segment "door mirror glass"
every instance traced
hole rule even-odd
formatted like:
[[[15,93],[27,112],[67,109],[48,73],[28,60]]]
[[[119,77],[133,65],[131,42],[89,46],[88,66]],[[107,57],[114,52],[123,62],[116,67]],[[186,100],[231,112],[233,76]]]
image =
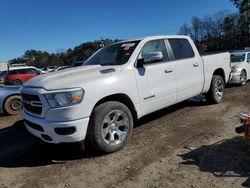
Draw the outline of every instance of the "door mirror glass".
[[[159,62],[163,61],[163,55],[161,51],[157,52],[155,52],[147,53],[143,55],[142,54],[143,61],[145,64],[148,63]]]

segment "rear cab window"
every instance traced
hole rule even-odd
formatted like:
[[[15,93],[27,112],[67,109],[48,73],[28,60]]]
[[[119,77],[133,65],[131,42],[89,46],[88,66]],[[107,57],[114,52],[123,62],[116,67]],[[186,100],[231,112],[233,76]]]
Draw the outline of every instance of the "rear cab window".
[[[168,39],[168,40],[173,52],[174,60],[180,60],[184,59],[193,58],[195,55],[192,47],[187,39]]]

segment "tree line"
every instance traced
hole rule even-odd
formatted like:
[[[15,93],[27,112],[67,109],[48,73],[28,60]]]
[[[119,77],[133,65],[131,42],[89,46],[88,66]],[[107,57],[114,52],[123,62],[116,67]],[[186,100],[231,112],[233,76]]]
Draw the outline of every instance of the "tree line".
[[[48,66],[57,66],[72,65],[76,62],[80,62],[81,61],[83,62],[88,58],[95,52],[104,46],[119,41],[118,39],[113,40],[109,39],[102,39],[91,42],[87,42],[75,47],[72,50],[71,48],[65,51],[61,49],[57,50],[57,52],[55,53],[49,53],[45,51],[36,50],[32,49],[30,50],[26,50],[22,56],[17,58],[15,58],[9,61],[10,64],[25,64],[31,66],[35,66],[39,68],[42,68]]]
[[[200,52],[223,51],[242,49],[249,47],[249,18],[248,14],[244,14],[244,12],[248,11],[249,7],[249,3],[250,1],[246,0],[231,0],[238,9],[239,7],[239,13],[229,13],[225,11],[221,11],[212,15],[208,15],[202,18],[201,17],[193,16],[190,24],[184,23],[180,28],[179,34],[191,36]]]

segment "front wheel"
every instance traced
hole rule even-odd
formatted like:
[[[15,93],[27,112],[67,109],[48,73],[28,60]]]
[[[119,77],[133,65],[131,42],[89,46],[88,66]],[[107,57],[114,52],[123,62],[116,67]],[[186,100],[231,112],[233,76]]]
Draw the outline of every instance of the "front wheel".
[[[106,102],[96,107],[92,113],[89,125],[87,138],[91,145],[97,149],[105,153],[109,153],[114,152],[123,148],[131,137],[133,129],[133,118],[131,113],[127,106],[119,102],[113,101],[109,101],[111,102]]]
[[[207,94],[205,94],[205,96],[208,102],[212,104],[217,104],[221,102],[224,96],[225,88],[225,83],[222,77],[218,75],[213,75],[211,83],[210,88]]]
[[[20,113],[22,109],[21,97],[16,95],[14,96],[12,96],[6,99],[6,101],[4,103],[4,110],[7,114],[12,115],[16,115]]]
[[[246,84],[247,80],[247,75],[245,71],[243,70],[241,71],[240,80],[240,85],[242,86]]]

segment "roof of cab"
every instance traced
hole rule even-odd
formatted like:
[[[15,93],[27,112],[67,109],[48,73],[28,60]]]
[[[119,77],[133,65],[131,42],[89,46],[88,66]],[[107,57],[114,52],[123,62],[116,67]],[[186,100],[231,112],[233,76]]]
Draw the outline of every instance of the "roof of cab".
[[[165,38],[182,38],[187,39],[191,37],[184,35],[158,35],[154,36],[150,36],[134,39],[124,40],[117,43],[131,42],[135,41],[148,40],[164,39]]]

